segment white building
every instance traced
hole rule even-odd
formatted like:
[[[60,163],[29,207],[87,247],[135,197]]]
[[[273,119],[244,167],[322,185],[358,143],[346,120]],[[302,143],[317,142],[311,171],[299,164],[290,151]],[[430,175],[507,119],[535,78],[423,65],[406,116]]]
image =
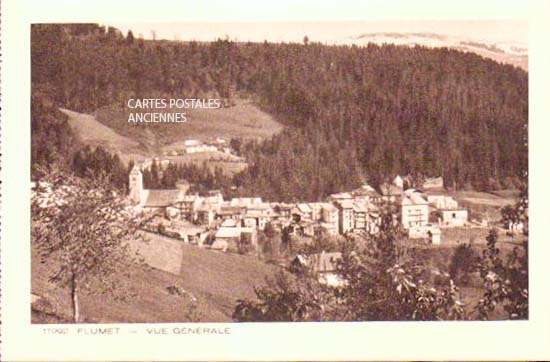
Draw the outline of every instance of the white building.
[[[428,201],[418,193],[411,193],[403,196],[401,203],[401,219],[403,227],[407,229],[417,226],[423,226],[427,224],[429,220],[429,208]]]
[[[354,204],[352,200],[343,199],[335,202],[335,206],[338,208],[339,212],[338,216],[339,220],[339,233],[344,234],[348,232],[353,230],[354,226]]]
[[[458,203],[453,197],[445,195],[428,195],[426,200],[430,203],[429,204],[436,208],[441,209],[454,209],[458,208]]]
[[[460,227],[465,226],[468,220],[468,210],[464,209],[444,209],[440,210],[441,214],[440,225],[442,227]]]

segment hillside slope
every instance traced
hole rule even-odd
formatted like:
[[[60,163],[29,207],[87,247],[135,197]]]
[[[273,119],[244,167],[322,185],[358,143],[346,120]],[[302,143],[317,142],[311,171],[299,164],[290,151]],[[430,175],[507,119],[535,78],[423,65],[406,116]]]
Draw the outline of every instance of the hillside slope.
[[[187,110],[189,122],[183,123],[146,124],[142,123],[136,124],[128,122],[129,109],[112,105],[100,109],[92,115],[61,108],[61,112],[67,116],[69,126],[81,145],[100,146],[113,153],[117,153],[123,161],[136,160],[141,160],[148,157],[157,157],[171,150],[181,148],[185,139],[191,138],[207,141],[217,137],[229,138],[238,137],[245,139],[265,139],[282,130],[283,126],[270,115],[264,112],[251,102],[239,99],[234,106],[220,109],[193,109]],[[176,163],[196,163],[200,165],[207,160],[212,167],[219,166],[231,174],[242,170],[247,164],[237,157],[219,152],[208,152],[180,156],[164,157]]]
[[[144,112],[157,112],[161,110],[140,110],[130,109],[119,104],[112,104],[98,109],[95,114],[98,121],[125,136],[143,143],[150,143],[156,151],[189,138],[199,139],[205,141],[217,137],[231,138],[238,137],[249,139],[265,139],[281,131],[283,126],[269,114],[263,111],[250,101],[236,98],[234,106],[215,109],[185,109],[176,111],[186,113],[187,122],[181,123],[128,123],[129,113]]]
[[[74,134],[81,144],[95,147],[100,146],[111,152],[118,153],[123,160],[136,159],[142,159],[147,153],[147,147],[137,141],[118,133],[109,127],[104,125],[96,120],[94,116],[87,114],[75,112],[67,109],[60,109],[68,118],[68,124]]]
[[[143,265],[137,265],[130,270],[130,279],[120,279],[121,287],[128,297],[124,300],[118,300],[109,294],[101,295],[84,294],[81,298],[82,315],[86,321],[107,323],[128,322],[185,322],[190,320],[189,313],[193,298],[196,298],[198,320],[204,322],[231,322],[231,315],[238,298],[254,298],[254,286],[265,284],[265,278],[273,274],[276,268],[251,257],[234,254],[224,254],[180,243],[181,267],[178,275]],[[38,262],[36,250],[32,251],[32,293],[42,297],[50,306],[47,311],[64,320],[70,320],[69,290],[57,288],[47,280],[54,267],[52,263],[42,264]],[[162,236],[150,234],[151,243],[161,243],[165,245],[175,245]],[[45,323],[52,322],[40,315],[43,310],[33,314],[33,323]],[[158,250],[171,254],[170,247],[155,249],[157,258],[163,259]],[[171,294],[167,288],[174,285],[183,295]]]

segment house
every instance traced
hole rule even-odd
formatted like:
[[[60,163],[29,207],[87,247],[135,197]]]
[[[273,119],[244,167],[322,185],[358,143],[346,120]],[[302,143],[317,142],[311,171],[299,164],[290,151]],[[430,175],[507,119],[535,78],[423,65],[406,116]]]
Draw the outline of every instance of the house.
[[[238,245],[242,238],[247,238],[251,244],[251,246],[255,248],[257,245],[257,235],[255,229],[246,227],[234,226],[224,226],[222,225],[217,231],[215,235],[215,241],[212,246],[213,248],[223,246],[225,251],[227,250],[238,251]]]
[[[333,204],[329,203],[321,203],[321,210],[323,225],[329,235],[337,235],[339,228],[339,210]]]
[[[219,213],[223,204],[223,198],[220,191],[215,190],[213,191],[209,191],[206,196],[202,197],[200,196],[196,196],[196,200],[192,205],[190,212],[192,216],[191,219],[201,224],[209,226],[209,227],[213,225],[216,219],[216,217]]]
[[[221,205],[224,201],[222,192],[220,191],[222,190],[208,190],[206,194],[206,200],[210,200],[208,202],[219,204]]]
[[[322,236],[323,234],[327,236],[337,236],[338,234],[338,226],[339,225],[331,223],[321,222],[319,224],[320,229],[319,232],[320,232]]]
[[[151,163],[145,160],[141,166],[136,163],[129,174],[129,198],[137,207],[146,211],[167,211],[170,216],[175,216],[178,212],[174,210],[166,210],[170,207],[174,207],[181,211],[176,204],[185,198],[190,185],[184,181],[177,181],[175,189],[159,190],[144,189],[143,184],[143,177],[142,168]]]
[[[202,141],[194,139],[188,139],[184,141],[184,147],[185,153],[191,154],[212,151],[216,151],[217,149],[215,146],[205,145]]]
[[[427,239],[430,243],[435,244],[440,244],[441,240],[441,230],[437,225],[431,224],[422,225],[414,226],[408,229],[408,234],[409,238],[414,239]]]
[[[217,213],[217,209],[215,206],[205,203],[198,206],[194,212],[194,220],[200,224],[210,227],[215,223],[215,217]]]
[[[357,200],[361,200],[372,203],[378,203],[382,200],[380,200],[381,196],[376,190],[369,185],[368,184],[364,184],[359,188],[356,189],[351,192],[353,199]]]
[[[227,219],[231,219],[240,220],[244,215],[246,211],[246,207],[242,206],[232,206],[228,203],[224,202],[221,206],[219,211],[217,213],[217,218],[219,218],[223,220]]]
[[[282,219],[290,220],[291,216],[291,211],[296,206],[292,204],[278,203],[274,203],[270,205],[274,211],[280,215],[278,216]]]
[[[440,190],[444,188],[444,182],[443,177],[432,177],[430,178],[426,178],[422,184],[422,188],[425,190]]]
[[[241,222],[240,220],[232,219],[226,219],[221,223],[220,227],[231,228],[236,228],[241,226]]]
[[[441,243],[441,230],[438,228],[433,228],[429,230],[428,229],[427,235],[428,233],[429,240],[431,244],[438,245]]]
[[[262,203],[262,199],[259,197],[242,197],[238,198],[232,198],[229,205],[234,206],[243,207],[247,207],[251,205],[260,204]]]
[[[307,256],[300,254],[295,257],[289,266],[295,270],[299,270],[302,268],[309,268],[318,275],[318,279],[320,283],[333,287],[339,287],[344,285],[345,281],[337,274],[337,262],[342,259],[342,254],[339,252],[323,252]]]
[[[275,213],[271,207],[270,204],[262,202],[263,203],[247,205],[246,209],[244,217],[243,215],[243,220],[252,227],[260,230],[264,230],[267,223],[271,221],[271,219],[275,217]]]
[[[183,233],[185,234],[185,241],[188,243],[200,246],[203,246],[208,234],[207,230],[203,227],[192,226],[188,226],[183,229]]]
[[[439,194],[431,194],[427,195],[427,200],[431,206],[432,206],[438,209],[451,209],[458,208],[458,203],[453,197],[445,195]]]
[[[180,210],[180,215],[185,218],[189,220],[193,220],[195,216],[195,212],[198,207],[201,203],[201,199],[198,195],[194,194],[195,195],[183,195],[180,199],[176,200],[173,204],[174,207]]]
[[[380,231],[381,219],[381,214],[379,208],[379,207],[374,204],[368,204],[368,211],[366,223],[366,230],[370,235],[376,234]]]
[[[312,220],[313,218],[313,211],[309,204],[305,203],[298,203],[292,211],[292,215],[298,217],[297,220]]]
[[[348,232],[353,230],[354,224],[354,210],[353,212],[354,205],[353,200],[343,199],[335,202],[334,203],[337,208],[339,212],[338,216],[339,222],[339,227],[338,229],[340,234],[344,234]]]
[[[310,208],[312,210],[311,213],[311,219],[315,221],[320,221],[322,218],[322,204],[324,203],[318,202],[312,202],[307,204]]]
[[[398,201],[401,197],[403,193],[403,189],[393,184],[385,183],[384,183],[379,186],[380,190],[381,197],[379,198],[378,203],[380,205],[383,203],[394,203]]]
[[[353,208],[354,230],[366,230],[367,228],[368,205],[365,201],[361,200],[354,200],[353,204]]]
[[[170,224],[165,225],[165,234],[169,236],[178,238],[186,243],[189,243],[197,245],[202,245],[207,236],[207,232],[204,227],[196,226],[185,220],[171,220]]]
[[[441,215],[440,224],[441,227],[460,227],[465,226],[468,221],[468,209],[443,209],[439,210]]]
[[[352,195],[350,193],[344,192],[340,192],[342,193],[337,193],[329,195],[328,197],[329,201],[347,200],[351,200],[352,199]]]
[[[405,188],[404,187],[404,179],[400,176],[398,175],[393,179],[392,184],[395,186],[401,189]]]
[[[429,220],[429,210],[428,201],[420,194],[416,192],[404,196],[401,201],[401,220],[403,227],[407,229],[418,226],[423,226],[427,224]]]
[[[221,226],[216,232],[215,237],[215,241],[213,244],[213,248],[217,241],[219,245],[225,245],[224,252],[228,249],[236,249],[241,236],[241,232],[240,227],[229,227]]]
[[[319,236],[321,231],[317,229],[320,228],[319,224],[314,221],[308,220],[303,220],[298,223],[298,227],[301,235],[309,237]]]
[[[240,228],[241,234],[241,238],[243,238],[247,239],[250,243],[253,249],[257,249],[258,245],[257,238],[257,233],[255,229],[253,228],[242,227]]]
[[[184,195],[181,190],[177,189],[170,189],[166,190],[144,190],[142,196],[143,194],[144,199],[140,205],[143,210],[150,211],[164,211],[168,207],[174,205],[174,203],[181,200]]]

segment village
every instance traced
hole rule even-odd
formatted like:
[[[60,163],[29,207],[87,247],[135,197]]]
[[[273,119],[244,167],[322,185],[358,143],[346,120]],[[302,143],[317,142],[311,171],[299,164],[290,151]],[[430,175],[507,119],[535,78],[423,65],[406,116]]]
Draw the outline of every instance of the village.
[[[145,230],[203,248],[224,252],[242,252],[241,248],[243,241],[253,250],[258,250],[258,233],[264,232],[267,226],[281,232],[283,230],[301,243],[308,243],[319,237],[338,238],[350,235],[366,236],[378,233],[384,208],[391,208],[395,223],[401,225],[410,238],[428,244],[439,245],[442,241],[441,236],[443,228],[475,226],[475,221],[469,221],[468,209],[460,206],[456,199],[446,193],[442,177],[426,178],[419,189],[411,188],[412,182],[409,177],[397,175],[391,183],[384,183],[375,188],[367,184],[353,190],[330,195],[322,202],[302,202],[292,203],[270,202],[259,197],[239,197],[226,199],[220,190],[211,190],[202,194],[190,191],[191,185],[183,180],[177,182],[175,189],[145,189],[143,181],[143,171],[152,164],[150,159],[134,166],[129,175],[129,197],[137,210],[148,216]],[[311,260],[315,271],[334,271],[334,261],[341,257],[338,252],[324,253],[307,257],[299,255],[295,261],[304,264]],[[184,143],[193,152],[204,152],[199,147],[207,147],[194,140],[189,140]]]
[[[235,250],[237,241],[244,234],[248,234],[252,242],[255,243],[257,231],[263,231],[268,223],[277,229],[290,228],[292,235],[309,238],[321,236],[333,236],[360,233],[376,234],[379,230],[382,206],[397,207],[400,223],[412,239],[426,239],[433,244],[440,244],[441,228],[452,227],[461,227],[468,224],[468,209],[459,206],[454,198],[445,194],[442,177],[426,179],[421,190],[403,187],[409,182],[398,174],[392,182],[380,185],[378,190],[367,184],[351,191],[332,194],[323,202],[284,203],[270,202],[257,197],[242,197],[225,200],[220,190],[209,190],[206,195],[188,192],[190,185],[184,181],[179,181],[174,189],[152,190],[144,188],[142,169],[151,163],[146,161],[139,165],[135,165],[129,176],[129,197],[139,210],[154,215],[149,225],[154,226],[154,230],[162,229],[165,234],[179,238],[187,243],[204,246],[208,234],[215,230],[215,238],[211,248],[227,251]]]

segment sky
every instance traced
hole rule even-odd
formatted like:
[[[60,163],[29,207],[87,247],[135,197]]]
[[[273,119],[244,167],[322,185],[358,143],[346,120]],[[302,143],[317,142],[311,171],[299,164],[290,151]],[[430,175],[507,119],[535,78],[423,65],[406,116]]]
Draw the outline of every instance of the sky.
[[[230,22],[207,22],[203,21],[183,22],[112,22],[104,24],[114,26],[125,33],[131,28],[135,36],[141,35],[147,39],[151,39],[154,32],[157,39],[210,41],[220,38],[228,37],[234,40],[261,42],[265,40],[272,42],[301,42],[306,34],[311,41],[326,43],[337,42],[366,33],[390,32],[401,33],[433,33],[473,40],[481,40],[491,42],[509,42],[527,45],[528,41],[528,22],[518,20],[406,20],[331,21],[278,21],[256,22],[252,21]]]

